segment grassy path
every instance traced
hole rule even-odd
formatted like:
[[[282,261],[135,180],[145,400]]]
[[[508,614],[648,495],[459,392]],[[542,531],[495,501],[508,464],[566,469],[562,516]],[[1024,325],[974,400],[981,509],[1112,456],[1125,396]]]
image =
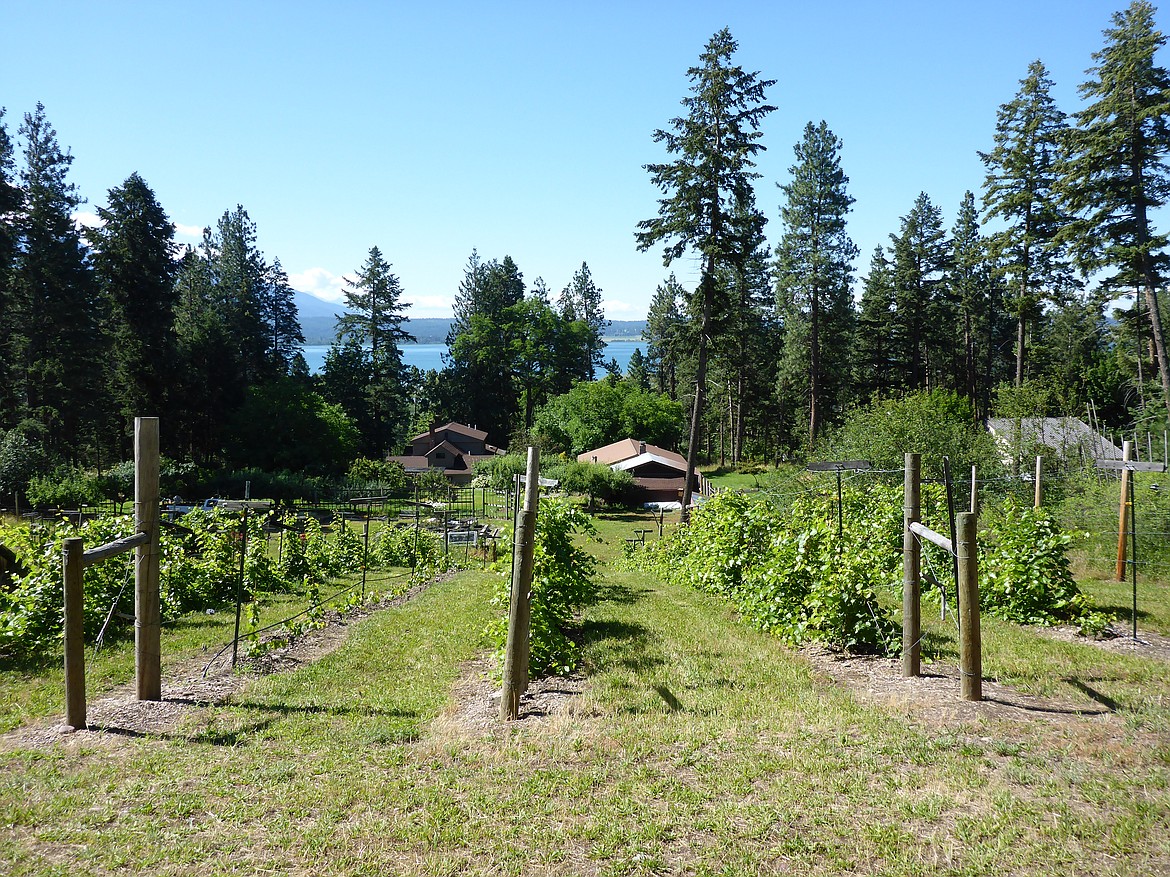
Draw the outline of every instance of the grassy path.
[[[0,858],[9,874],[64,874],[83,862],[87,873],[230,874],[891,874],[1157,874],[1170,870],[1170,744],[1165,707],[1148,706],[1145,723],[1119,717],[1027,726],[999,721],[940,728],[857,703],[847,692],[816,677],[803,660],[768,637],[741,627],[714,599],[618,568],[614,563],[624,524],[604,524],[605,598],[587,611],[582,628],[590,675],[583,695],[549,719],[481,729],[441,720],[458,677],[483,649],[492,574],[466,573],[432,588],[407,606],[366,619],[339,651],[293,673],[257,680],[232,704],[165,738],[139,739],[89,734],[64,747],[0,753]],[[1142,698],[1170,694],[1166,670],[1142,665]]]

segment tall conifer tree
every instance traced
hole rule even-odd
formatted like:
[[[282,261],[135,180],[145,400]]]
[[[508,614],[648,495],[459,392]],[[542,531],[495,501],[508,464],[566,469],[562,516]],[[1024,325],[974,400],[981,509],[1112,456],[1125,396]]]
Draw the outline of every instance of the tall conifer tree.
[[[807,400],[809,445],[819,438],[827,415],[840,407],[846,389],[853,320],[851,289],[853,260],[859,252],[846,231],[846,218],[854,199],[846,191],[848,180],[840,165],[840,141],[822,120],[818,126],[807,122],[801,142],[794,147],[796,162],[789,170],[792,180],[779,185],[787,200],[781,207],[782,237],[777,249],[777,305],[785,315],[784,365],[781,376]]]
[[[1156,353],[1164,403],[1170,414],[1170,376],[1158,289],[1168,271],[1167,235],[1155,231],[1150,214],[1170,199],[1170,169],[1166,161],[1170,146],[1170,73],[1154,62],[1156,51],[1166,44],[1166,38],[1154,25],[1154,7],[1145,0],[1136,0],[1124,11],[1113,14],[1113,27],[1105,30],[1106,46],[1091,57],[1097,63],[1087,71],[1090,78],[1078,88],[1089,105],[1074,115],[1076,126],[1068,138],[1068,158],[1062,164],[1061,192],[1076,218],[1064,235],[1073,243],[1078,262],[1087,271],[1113,267],[1117,272],[1106,282],[1113,287],[1139,287],[1143,292]]]
[[[15,262],[12,303],[14,329],[12,338],[21,413],[44,430],[47,443],[75,458],[91,433],[83,425],[92,421],[102,390],[100,311],[92,277],[86,263],[87,253],[71,215],[81,201],[75,185],[66,180],[73,156],[59,147],[56,132],[45,116],[44,106],[38,103],[34,112],[25,114],[19,133],[24,142],[24,164],[21,181],[26,203],[16,222],[20,243]]]
[[[1015,385],[1020,386],[1025,379],[1028,330],[1040,317],[1043,300],[1057,300],[1072,281],[1057,236],[1066,221],[1056,195],[1058,149],[1066,128],[1065,117],[1049,94],[1052,84],[1044,65],[1039,60],[1032,62],[1015,98],[999,108],[993,150],[978,153],[988,171],[984,184],[983,204],[987,217],[1002,219],[1008,227],[991,235],[989,248],[1008,281],[1017,324]]]
[[[897,362],[903,373],[904,385],[911,390],[935,388],[940,367],[952,354],[951,332],[953,325],[951,305],[944,281],[949,261],[949,248],[939,208],[932,203],[926,193],[920,193],[911,211],[902,220],[899,234],[891,235],[895,308],[894,339],[898,353]]]
[[[112,344],[111,367],[111,395],[118,401],[125,428],[124,450],[128,450],[129,426],[136,415],[166,416],[167,391],[176,355],[174,312],[178,296],[175,283],[174,228],[146,182],[135,172],[120,186],[109,190],[107,206],[96,209],[103,225],[88,232],[94,247],[93,261],[101,292],[105,299],[109,333]]]
[[[688,69],[692,92],[682,100],[687,115],[670,120],[671,130],[658,129],[653,140],[664,144],[667,152],[678,157],[671,162],[645,165],[662,194],[657,217],[639,222],[635,240],[642,251],[665,241],[663,255],[666,266],[689,251],[701,258],[700,279],[695,310],[698,319],[695,394],[687,452],[688,475],[683,497],[683,517],[688,515],[693,483],[689,475],[696,465],[706,389],[707,346],[712,324],[725,302],[719,300],[718,272],[731,264],[743,249],[739,239],[743,230],[729,221],[736,200],[747,202],[747,192],[756,176],[753,157],[762,150],[760,124],[774,108],[764,102],[764,92],[775,83],[748,72],[731,60],[738,45],[726,27],[710,38],[697,66]]]

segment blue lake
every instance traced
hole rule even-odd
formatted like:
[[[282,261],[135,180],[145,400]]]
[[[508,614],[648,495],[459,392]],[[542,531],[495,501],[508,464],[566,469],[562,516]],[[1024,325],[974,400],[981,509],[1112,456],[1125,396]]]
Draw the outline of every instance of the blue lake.
[[[404,364],[411,365],[423,370],[431,369],[440,371],[444,366],[442,355],[448,350],[445,343],[434,343],[406,344],[401,347]],[[603,352],[604,358],[607,362],[614,357],[624,372],[635,348],[640,348],[644,355],[646,351],[646,342],[639,340],[622,340],[608,342]],[[323,369],[325,358],[329,349],[328,345],[307,345],[301,348],[310,372],[317,375]]]

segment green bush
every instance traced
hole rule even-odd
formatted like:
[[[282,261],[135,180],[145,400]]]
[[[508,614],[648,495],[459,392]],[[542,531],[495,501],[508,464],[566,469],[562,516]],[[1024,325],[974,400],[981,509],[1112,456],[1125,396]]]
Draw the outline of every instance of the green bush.
[[[1009,496],[1002,508],[996,512],[985,533],[980,562],[980,609],[1000,618],[1025,624],[1048,625],[1069,622],[1090,629],[1100,629],[1107,620],[1094,611],[1090,601],[1078,588],[1072,576],[1068,552],[1077,535],[1062,530],[1048,510],[1022,506]]]
[[[560,499],[543,497],[539,503],[535,537],[533,579],[531,594],[530,671],[532,675],[553,674],[568,675],[580,664],[580,648],[569,636],[576,614],[596,596],[595,558],[576,543],[580,537],[594,538],[596,531],[589,516],[578,507]],[[511,585],[510,562],[497,586],[493,604],[504,607],[505,615],[492,625],[490,632],[502,653],[507,634],[507,614]]]
[[[903,468],[906,453],[921,453],[924,477],[941,477],[943,456],[949,457],[953,472],[963,472],[974,464],[983,479],[1003,470],[994,441],[975,419],[969,402],[951,391],[935,390],[912,393],[896,399],[875,399],[865,406],[851,410],[845,421],[817,451],[817,459],[865,459],[881,470]]]
[[[835,508],[816,498],[799,502],[786,513],[762,496],[725,492],[696,509],[688,526],[647,549],[644,558],[663,576],[728,598],[747,622],[795,644],[815,639],[858,653],[896,654],[900,648],[899,627],[879,601],[879,591],[888,587],[892,572],[891,547],[883,536],[866,545],[847,531],[843,539],[837,532]],[[864,531],[881,535],[881,526],[870,520]],[[900,534],[900,516],[895,534]]]
[[[27,489],[27,496],[30,504],[38,508],[65,508],[76,509],[84,505],[97,505],[103,499],[97,480],[78,469],[62,468],[46,476],[33,476]]]

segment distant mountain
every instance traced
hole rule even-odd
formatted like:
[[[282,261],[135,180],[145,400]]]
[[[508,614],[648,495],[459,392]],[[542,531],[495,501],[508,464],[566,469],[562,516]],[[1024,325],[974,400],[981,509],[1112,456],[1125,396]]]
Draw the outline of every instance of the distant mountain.
[[[337,318],[345,312],[342,304],[325,301],[307,293],[294,292],[303,334],[308,345],[331,345],[335,338]],[[452,322],[452,318],[416,318],[405,320],[403,328],[415,337],[419,343],[445,343]],[[640,339],[646,324],[645,320],[631,321],[613,320],[604,332],[605,338],[615,340]]]
[[[309,294],[297,291],[294,295],[302,331],[308,344],[330,344],[334,340],[336,319],[345,311],[341,304],[328,302]]]

